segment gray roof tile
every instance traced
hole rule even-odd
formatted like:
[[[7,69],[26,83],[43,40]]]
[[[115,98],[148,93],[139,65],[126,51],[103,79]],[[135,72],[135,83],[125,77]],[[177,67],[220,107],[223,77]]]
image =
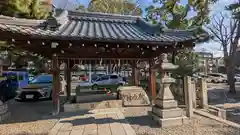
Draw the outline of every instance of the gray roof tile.
[[[57,10],[58,17],[56,17],[56,22],[58,22],[60,26],[55,30],[50,30],[45,27],[51,25],[55,22],[45,21],[30,21],[29,23],[26,19],[21,19],[21,24],[23,24],[24,20],[28,22],[26,25],[17,25],[19,20],[13,20],[9,19],[4,21],[4,19],[0,18],[0,31],[8,31],[22,34],[26,35],[39,36],[40,39],[41,36],[53,38],[74,38],[78,40],[84,39],[101,40],[109,40],[122,41],[122,40],[134,42],[180,42],[197,39],[197,35],[194,34],[193,30],[164,30],[161,31],[160,27],[150,25],[141,18],[140,17],[130,16],[116,15],[100,13],[92,13],[67,11],[63,11]],[[42,22],[40,23],[37,26],[37,22]]]

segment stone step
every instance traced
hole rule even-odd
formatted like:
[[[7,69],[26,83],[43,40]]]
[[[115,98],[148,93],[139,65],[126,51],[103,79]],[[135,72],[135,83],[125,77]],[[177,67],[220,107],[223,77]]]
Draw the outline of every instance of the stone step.
[[[68,103],[64,104],[64,112],[73,112],[87,110],[100,109],[115,108],[121,108],[121,101],[117,100],[110,100],[108,101],[97,102],[81,103]]]

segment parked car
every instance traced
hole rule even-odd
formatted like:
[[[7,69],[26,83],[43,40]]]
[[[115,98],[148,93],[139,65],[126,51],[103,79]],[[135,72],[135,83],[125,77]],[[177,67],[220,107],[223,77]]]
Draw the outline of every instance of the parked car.
[[[4,71],[2,75],[8,78],[10,77],[14,77],[15,81],[16,82],[18,83],[18,87],[21,87],[19,88],[27,86],[29,81],[29,73],[25,71]]]
[[[22,88],[17,91],[17,96],[14,98],[19,101],[20,100],[30,100],[35,99],[33,100],[46,99],[51,99],[52,95],[52,83],[53,79],[52,75],[48,74],[42,74],[44,75],[39,75],[32,80],[27,86]],[[62,83],[63,79],[60,75],[60,79]]]
[[[209,78],[211,82],[214,83],[226,83],[227,81],[227,76],[225,74],[217,73],[209,73],[208,76],[208,80]]]
[[[12,76],[7,76],[9,77],[4,80],[0,81],[0,99],[3,103],[4,102],[8,100],[12,99],[16,96],[16,92],[19,86],[18,87],[18,82],[16,77]]]
[[[92,81],[94,81],[100,77],[107,75],[105,74],[92,74],[91,77]]]
[[[240,82],[240,74],[236,74],[235,77],[236,81],[239,82]]]
[[[28,77],[28,82],[30,82],[36,77],[32,74],[29,74]]]
[[[114,90],[116,90],[118,86],[120,86],[126,84],[126,83],[123,78],[124,77],[118,76],[120,75],[111,74],[109,75],[105,75],[101,76],[94,80],[91,81],[93,82],[83,82],[79,83],[79,84],[76,89],[87,88],[89,88],[93,90],[103,90],[104,88]]]

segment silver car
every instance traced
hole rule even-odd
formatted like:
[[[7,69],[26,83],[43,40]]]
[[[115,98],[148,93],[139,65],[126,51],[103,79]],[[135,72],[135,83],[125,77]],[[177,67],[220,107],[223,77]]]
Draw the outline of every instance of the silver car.
[[[108,88],[112,89],[111,88],[120,86],[125,84],[126,83],[123,78],[124,77],[122,77],[118,75],[113,74],[111,75],[105,75],[100,77],[94,81],[92,83],[92,89],[94,90]]]
[[[208,77],[211,81],[213,83],[226,83],[227,81],[227,76],[225,74],[217,73],[210,73],[209,72]]]

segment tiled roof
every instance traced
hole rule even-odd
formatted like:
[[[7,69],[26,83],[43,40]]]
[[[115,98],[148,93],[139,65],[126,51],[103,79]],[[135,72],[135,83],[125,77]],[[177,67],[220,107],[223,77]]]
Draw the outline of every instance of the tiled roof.
[[[37,21],[22,19],[16,19],[6,20],[0,18],[0,31],[5,31],[27,35],[40,38],[55,38],[80,40],[107,41],[118,41],[136,43],[143,42],[148,43],[171,42],[178,42],[191,41],[195,40],[201,36],[195,35],[194,30],[182,30],[178,31],[172,30],[161,30],[160,27],[151,25],[146,22],[141,18],[136,16],[116,15],[100,13],[76,12],[70,11],[66,11],[56,10],[56,18],[52,18],[45,21]],[[56,29],[48,29],[52,26],[58,27]],[[204,34],[204,38],[207,33]]]

